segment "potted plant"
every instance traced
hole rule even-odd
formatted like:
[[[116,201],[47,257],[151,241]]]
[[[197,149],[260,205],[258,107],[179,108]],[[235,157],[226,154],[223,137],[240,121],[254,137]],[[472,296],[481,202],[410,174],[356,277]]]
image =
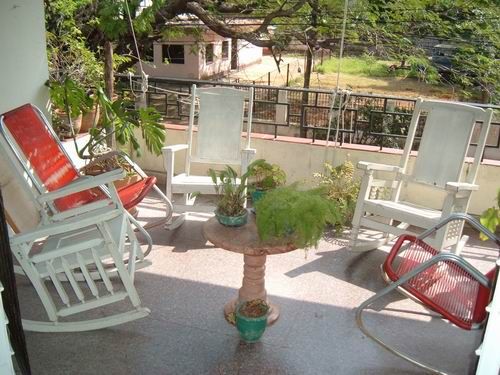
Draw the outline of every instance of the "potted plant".
[[[209,169],[209,174],[215,185],[215,189],[218,197],[217,208],[216,206],[215,214],[218,220],[222,225],[234,227],[241,226],[247,223],[248,212],[245,208],[246,192],[246,184],[248,176],[248,172],[242,175],[238,184],[236,170],[228,166],[223,170],[218,172],[212,169]]]
[[[235,311],[236,325],[242,339],[248,343],[254,343],[259,340],[264,332],[267,325],[267,318],[269,310],[269,305],[264,300],[258,299],[247,301],[238,305]]]
[[[320,188],[308,190],[299,190],[296,184],[291,186],[278,188],[265,194],[265,196],[256,203],[256,222],[259,236],[262,241],[268,241],[277,238],[285,238],[299,248],[317,247],[325,229],[329,225],[333,225],[340,220],[336,203],[326,198],[324,189]]]
[[[93,95],[95,102],[94,106],[100,113],[100,120],[98,124],[95,118],[89,132],[89,140],[81,149],[77,150],[80,158],[90,160],[91,168],[86,168],[89,174],[104,172],[120,167],[128,172],[132,172],[124,159],[118,156],[96,163],[92,163],[93,160],[110,151],[106,141],[110,137],[114,137],[120,146],[131,145],[133,151],[140,157],[141,149],[135,130],[139,131],[145,142],[147,150],[159,156],[165,140],[165,129],[161,122],[161,114],[153,108],[145,108],[135,109],[132,102],[120,98],[112,101],[107,98],[102,88],[98,87]]]
[[[259,159],[250,164],[248,169],[249,177],[249,183],[248,185],[252,199],[254,204],[268,191],[284,185],[286,181],[286,173],[276,164],[270,164],[263,159]]]
[[[318,181],[318,185],[323,191],[326,198],[333,202],[335,202],[339,220],[335,225],[336,229],[340,230],[346,225],[351,222],[358,196],[360,184],[354,174],[355,169],[353,164],[349,160],[340,165],[335,167],[325,162],[326,173],[315,173],[314,176]]]
[[[81,130],[82,114],[92,108],[92,99],[88,96],[83,87],[71,79],[66,77],[63,81],[49,81],[48,83],[51,102],[53,106],[52,116],[54,128],[60,137],[70,137],[77,134]]]
[[[486,210],[481,214],[480,219],[481,224],[483,225],[493,233],[495,233],[497,228],[500,224],[500,189],[498,189],[496,199],[496,206],[491,207]],[[479,237],[483,240],[487,240],[489,238],[481,232]]]

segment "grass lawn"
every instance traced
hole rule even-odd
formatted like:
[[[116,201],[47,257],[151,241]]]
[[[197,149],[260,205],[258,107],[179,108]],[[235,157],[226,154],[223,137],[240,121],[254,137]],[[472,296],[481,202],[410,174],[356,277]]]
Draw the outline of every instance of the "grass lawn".
[[[368,77],[384,77],[400,75],[404,75],[404,72],[398,72],[397,74],[389,71],[389,66],[395,63],[392,61],[377,60],[369,57],[346,57],[342,59],[341,66],[341,73],[343,73]],[[331,58],[315,68],[317,72],[324,74],[336,73],[338,65],[338,58]]]
[[[460,90],[451,85],[447,85],[442,83],[432,84],[421,81],[415,78],[408,77],[409,70],[398,70],[392,73],[388,68],[395,62],[379,60],[369,57],[344,57],[341,62],[340,87],[349,89],[355,92],[398,96],[415,98],[420,97],[434,98],[451,100],[460,99]],[[311,87],[326,89],[330,89],[336,87],[336,82],[338,58],[332,58],[317,66],[311,77]],[[294,86],[299,87],[303,84],[303,77],[294,80]]]

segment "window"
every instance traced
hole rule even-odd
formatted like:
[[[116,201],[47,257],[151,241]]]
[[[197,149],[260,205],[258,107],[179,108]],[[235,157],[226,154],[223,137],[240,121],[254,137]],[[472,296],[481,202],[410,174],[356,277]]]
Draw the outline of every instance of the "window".
[[[229,55],[229,41],[223,41],[222,44],[222,58],[224,59],[228,59]]]
[[[205,48],[205,60],[206,64],[213,63],[214,59],[214,45],[212,44],[207,44]]]
[[[179,45],[163,44],[162,47],[162,59],[163,63],[168,64],[185,64],[184,57],[184,45]]]

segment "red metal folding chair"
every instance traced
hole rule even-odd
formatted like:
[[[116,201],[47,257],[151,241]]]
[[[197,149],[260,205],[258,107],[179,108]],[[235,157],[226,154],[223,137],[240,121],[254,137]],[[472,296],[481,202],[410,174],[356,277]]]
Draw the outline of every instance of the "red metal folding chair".
[[[486,307],[489,302],[497,271],[497,266],[484,274],[478,270],[460,256],[447,252],[439,252],[424,242],[424,239],[451,221],[458,220],[467,221],[474,228],[483,233],[500,247],[500,239],[483,226],[474,218],[465,214],[453,214],[419,236],[404,235],[398,238],[382,267],[384,274],[390,285],[380,291],[360,305],[356,312],[356,322],[363,333],[392,353],[424,369],[437,373],[443,373],[435,368],[423,363],[392,347],[367,330],[362,319],[362,312],[372,304],[392,291],[398,288],[411,298],[421,303],[426,307],[438,313],[445,319],[463,329],[468,330],[479,328],[486,318]]]
[[[46,191],[57,190],[85,177],[81,175],[62,146],[59,140],[48,122],[39,109],[29,103],[0,116],[0,131],[12,152],[22,168],[22,172],[26,173],[32,181],[34,188],[41,194]],[[141,202],[153,187],[171,209],[171,202],[156,185],[156,178],[147,176],[138,165],[134,163],[127,157],[126,159],[142,178],[138,181],[118,189],[119,196],[125,209],[129,209]],[[83,191],[55,200],[53,204],[47,205],[53,214],[60,213],[99,201],[106,195],[106,186]],[[130,216],[132,222],[145,237],[148,243],[146,254],[152,249],[152,240],[148,233],[134,218]]]

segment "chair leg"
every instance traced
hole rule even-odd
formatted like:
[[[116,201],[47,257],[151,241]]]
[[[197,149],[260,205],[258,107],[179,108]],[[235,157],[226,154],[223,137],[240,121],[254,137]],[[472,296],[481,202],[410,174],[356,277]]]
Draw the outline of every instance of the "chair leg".
[[[364,324],[362,317],[363,311],[366,309],[376,301],[387,295],[408,281],[416,275],[420,273],[434,263],[433,261],[429,261],[423,264],[422,264],[406,274],[396,281],[392,283],[362,303],[355,311],[355,317],[358,328],[369,338],[373,340],[387,350],[397,356],[419,367],[436,374],[446,375],[446,373],[428,365],[418,361],[407,354],[400,351],[390,346],[379,337],[369,331]]]

